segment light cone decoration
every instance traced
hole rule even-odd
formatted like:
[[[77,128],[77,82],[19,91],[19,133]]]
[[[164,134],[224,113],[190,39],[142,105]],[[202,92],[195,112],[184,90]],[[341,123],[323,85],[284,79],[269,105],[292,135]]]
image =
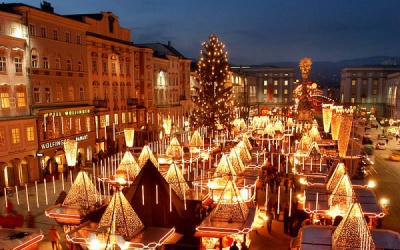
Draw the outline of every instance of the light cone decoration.
[[[182,172],[179,167],[177,167],[175,163],[172,163],[169,168],[165,177],[166,181],[171,185],[171,187],[179,197],[183,199],[190,189],[186,181],[183,176]]]
[[[238,174],[242,173],[245,169],[245,166],[242,160],[239,155],[240,153],[238,149],[236,148],[232,148],[230,152],[229,157],[228,157],[236,173]]]
[[[353,249],[372,250],[376,249],[372,236],[364,217],[361,207],[359,203],[353,203],[348,212],[339,224],[332,235],[332,249]]]
[[[77,155],[77,146],[78,142],[75,140],[66,139],[64,142],[64,149],[68,166],[74,166],[76,165]]]
[[[196,130],[193,134],[190,141],[189,145],[192,147],[199,147],[203,146],[204,143],[202,137],[201,137],[199,132]]]
[[[227,155],[225,154],[223,154],[221,158],[215,171],[214,176],[225,176],[227,175],[232,176],[236,176],[237,174],[234,169]]]
[[[338,140],[338,137],[340,129],[342,118],[341,109],[343,108],[340,106],[334,106],[333,110],[332,111],[332,120],[331,124],[332,140]]]
[[[248,163],[252,160],[250,152],[247,149],[244,142],[242,141],[241,141],[234,147],[237,148],[239,151],[239,155],[242,160],[244,163]]]
[[[134,128],[125,128],[124,131],[125,140],[127,148],[128,147],[133,147],[134,140],[134,136],[135,132]]]
[[[311,140],[311,141],[320,142],[321,140],[320,134],[318,130],[318,125],[316,121],[314,121],[312,126],[309,132],[309,136]]]
[[[294,125],[293,118],[289,117],[286,124],[288,127],[292,127]]]
[[[129,180],[132,178],[135,178],[139,173],[141,169],[136,161],[130,151],[126,151],[117,169],[117,172],[125,172],[128,178],[126,179]]]
[[[346,171],[344,163],[339,162],[336,166],[333,173],[329,179],[326,187],[329,192],[332,192],[337,185],[337,184],[340,180],[340,179],[346,172]]]
[[[346,172],[341,178],[337,184],[330,197],[329,198],[329,204],[330,210],[340,211],[346,213],[350,207],[350,205],[354,202],[356,198],[354,190],[350,181],[349,177]]]
[[[150,159],[153,164],[157,167],[159,166],[157,159],[156,159],[151,150],[149,146],[147,145],[145,145],[142,150],[140,156],[139,154],[138,163],[139,167],[142,168],[146,164],[147,160],[149,160]]]
[[[310,136],[306,133],[305,132],[302,136],[302,138],[300,140],[298,147],[304,151],[308,151],[308,150],[310,147],[312,141],[311,140]]]
[[[252,149],[252,146],[247,135],[243,135],[243,141],[249,151],[253,150]]]
[[[172,159],[181,158],[183,154],[183,152],[182,147],[181,147],[179,142],[176,137],[173,137],[171,140],[170,144],[167,149],[165,153],[168,156],[174,158]]]
[[[171,130],[172,122],[169,116],[169,114],[167,118],[163,120],[163,126],[165,133],[165,134],[169,136],[171,134]]]
[[[223,221],[240,222],[246,222],[249,212],[249,210],[242,197],[235,183],[231,179],[228,180],[215,208],[211,211],[211,220]]]
[[[346,109],[344,113],[342,115],[342,121],[340,127],[340,133],[338,136],[338,146],[339,156],[341,157],[345,157],[346,155],[347,150],[351,132],[353,116],[352,109]]]
[[[144,228],[144,225],[134,210],[121,191],[117,190],[114,194],[99,223],[99,228],[103,227],[110,228],[110,232],[128,238],[128,239],[135,235],[136,233]]]
[[[64,206],[75,205],[79,205],[84,208],[88,208],[93,205],[98,201],[100,196],[97,190],[85,171],[80,171],[77,176],[66,197],[63,203]]]
[[[329,132],[331,124],[332,118],[332,104],[323,104],[322,106],[323,120],[324,132],[327,133]]]
[[[284,128],[283,124],[281,120],[277,120],[274,125],[274,131],[280,131],[278,132],[282,133],[284,132]]]

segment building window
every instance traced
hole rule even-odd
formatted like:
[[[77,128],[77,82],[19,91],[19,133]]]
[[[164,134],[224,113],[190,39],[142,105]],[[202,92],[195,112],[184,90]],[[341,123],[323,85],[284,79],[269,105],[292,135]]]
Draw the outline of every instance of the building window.
[[[372,92],[373,95],[376,95],[377,93],[377,89],[373,89]]]
[[[107,62],[106,61],[102,61],[102,67],[103,73],[107,73]]]
[[[66,42],[70,42],[70,33],[68,32],[66,32],[65,36],[65,40]]]
[[[117,100],[118,98],[118,89],[117,88],[113,88],[113,96],[114,100]]]
[[[50,103],[51,101],[51,96],[50,89],[51,88],[47,87],[45,89],[45,99],[46,103]]]
[[[2,92],[0,93],[1,103],[1,108],[6,109],[6,108],[10,108],[10,102],[9,93],[7,92]]]
[[[287,86],[288,86],[288,82],[290,82],[288,80],[284,80],[284,85]]]
[[[85,100],[84,93],[84,88],[82,87],[80,87],[79,90],[80,101],[84,101]]]
[[[92,60],[92,70],[93,72],[97,72],[98,71],[97,68],[97,61],[96,60]]]
[[[110,126],[110,121],[109,114],[106,114],[104,117],[105,121],[105,125],[108,126]]]
[[[111,62],[111,70],[113,75],[117,74],[116,73],[116,63],[115,62]]]
[[[58,30],[53,30],[53,38],[54,40],[58,40],[59,39],[58,36]]]
[[[121,123],[124,124],[126,123],[126,114],[127,113],[123,112],[121,114]]]
[[[77,40],[77,44],[81,44],[82,43],[81,39],[81,35],[77,35],[76,38]]]
[[[73,86],[68,86],[68,100],[70,101],[74,101],[74,90]]]
[[[125,92],[123,86],[120,90],[121,96],[121,100],[125,100]]]
[[[278,84],[278,80],[274,80],[274,85],[277,86]]]
[[[278,89],[274,89],[274,95],[277,95],[278,93]]]
[[[120,73],[121,74],[123,74],[123,63],[120,63],[120,69],[119,67]]]
[[[0,147],[4,147],[5,145],[5,133],[4,129],[1,129],[0,132]]]
[[[105,88],[104,91],[104,96],[105,100],[109,100],[109,95],[108,88]]]
[[[43,38],[47,38],[47,32],[46,27],[43,27],[42,25],[41,30],[41,37]]]
[[[263,94],[266,95],[268,94],[268,90],[267,89],[263,89]]]
[[[284,103],[287,103],[288,102],[288,98],[284,98]]]
[[[377,98],[374,97],[372,100],[373,103],[376,103],[377,102]]]
[[[86,126],[87,132],[90,132],[91,130],[91,121],[90,117],[86,117]]]
[[[12,128],[12,143],[15,144],[19,144],[20,142],[20,129],[18,128]]]
[[[287,95],[288,93],[288,89],[284,89],[284,94]]]
[[[118,125],[119,121],[118,113],[115,113],[114,116],[114,121],[115,125]]]
[[[356,85],[356,80],[352,79],[354,80],[351,80],[351,85],[354,86]]]
[[[26,105],[25,92],[16,92],[17,102],[17,106],[20,107],[25,107]]]
[[[37,87],[35,87],[33,92],[35,93],[33,93],[34,99],[34,103],[39,103],[40,101],[40,89]]]
[[[373,80],[373,85],[376,86],[378,85],[378,80],[376,79]]]
[[[130,63],[126,63],[126,74],[129,75],[130,73]]]
[[[55,61],[55,67],[58,71],[59,70],[61,69],[61,65],[60,58],[56,58]]]
[[[56,85],[56,99],[58,102],[62,101],[62,87],[61,83],[58,82]]]
[[[32,64],[32,68],[38,68],[38,56],[33,54],[31,58],[32,58],[31,62]]]
[[[72,71],[72,63],[70,59],[67,59],[67,69],[68,71]]]
[[[267,86],[268,84],[268,80],[264,80],[263,83],[264,86]]]
[[[16,57],[14,58],[15,68],[15,72],[18,73],[22,73],[22,59],[20,57]]]
[[[83,65],[82,61],[78,61],[78,70],[79,72],[83,72]]]
[[[34,128],[31,126],[26,128],[27,141],[29,142],[34,141],[35,137],[34,139]]]
[[[36,28],[34,24],[29,24],[29,35],[34,36],[36,36]]]
[[[362,97],[364,98],[361,98],[361,103],[365,103],[366,102],[366,98]]]
[[[362,85],[365,86],[367,85],[367,80],[365,79],[362,80]]]
[[[48,69],[49,68],[49,64],[48,57],[43,57],[43,68]]]
[[[6,57],[4,56],[0,56],[0,72],[6,72]]]
[[[132,123],[132,112],[128,112],[128,123]]]
[[[353,96],[351,99],[351,103],[355,103],[355,98]]]

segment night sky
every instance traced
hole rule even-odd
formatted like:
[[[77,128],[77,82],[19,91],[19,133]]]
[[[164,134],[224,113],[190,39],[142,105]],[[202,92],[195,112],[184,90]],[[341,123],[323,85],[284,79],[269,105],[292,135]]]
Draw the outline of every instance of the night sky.
[[[259,64],[265,62],[297,62],[304,57],[309,57],[314,61],[336,61],[374,56],[400,56],[400,0],[337,0],[333,1],[323,0],[273,0],[248,0],[168,0],[65,0],[49,1],[54,8],[57,15],[111,12],[119,17],[120,26],[132,30],[132,39],[134,43],[154,43],[158,42],[166,44],[171,41],[173,46],[186,57],[197,60],[200,56],[201,42],[208,40],[209,34],[214,33],[226,46],[228,53],[228,61],[233,64]],[[7,2],[21,2],[39,8],[41,1],[4,1]]]

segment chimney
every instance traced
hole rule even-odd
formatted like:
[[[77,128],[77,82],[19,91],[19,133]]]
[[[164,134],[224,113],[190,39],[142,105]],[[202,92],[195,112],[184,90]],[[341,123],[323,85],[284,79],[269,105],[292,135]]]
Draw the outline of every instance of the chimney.
[[[43,1],[43,3],[41,3],[41,8],[42,10],[47,12],[54,13],[54,9],[51,4],[52,3],[46,2],[48,1]]]

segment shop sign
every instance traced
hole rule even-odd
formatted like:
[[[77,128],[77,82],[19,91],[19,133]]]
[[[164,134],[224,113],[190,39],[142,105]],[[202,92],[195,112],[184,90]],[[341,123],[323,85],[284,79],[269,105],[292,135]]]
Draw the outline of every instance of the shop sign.
[[[40,149],[50,149],[48,148],[63,146],[64,144],[64,139],[62,139],[58,140],[49,142],[43,143],[40,145]],[[85,135],[83,135],[75,137],[76,142],[77,141],[81,141],[86,140],[89,138],[87,134]]]

